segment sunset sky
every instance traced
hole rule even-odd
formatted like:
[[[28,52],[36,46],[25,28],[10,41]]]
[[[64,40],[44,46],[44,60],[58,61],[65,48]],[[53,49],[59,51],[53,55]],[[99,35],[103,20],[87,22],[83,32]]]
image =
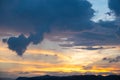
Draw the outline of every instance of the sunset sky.
[[[52,75],[57,76],[78,75],[112,75],[110,74],[120,75],[120,5],[119,7],[120,1],[118,0],[0,0],[0,77],[6,77],[15,78],[19,76],[31,76]]]

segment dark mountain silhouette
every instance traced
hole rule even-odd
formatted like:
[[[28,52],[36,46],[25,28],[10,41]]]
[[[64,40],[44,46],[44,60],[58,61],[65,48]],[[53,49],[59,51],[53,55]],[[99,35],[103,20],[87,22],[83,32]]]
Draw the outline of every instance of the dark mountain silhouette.
[[[91,75],[77,76],[65,76],[59,77],[61,76],[57,77],[59,76],[49,76],[48,75],[46,76],[31,77],[27,78],[29,77],[20,77],[15,80],[120,80],[120,75],[116,75],[104,76],[99,76]]]

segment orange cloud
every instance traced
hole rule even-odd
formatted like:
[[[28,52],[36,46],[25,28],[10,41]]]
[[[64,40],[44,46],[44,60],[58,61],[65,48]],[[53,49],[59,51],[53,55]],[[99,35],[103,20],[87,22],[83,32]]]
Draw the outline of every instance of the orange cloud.
[[[90,73],[98,74],[101,73],[105,73],[104,75],[111,72],[111,73],[118,74],[120,73],[119,71],[120,71],[119,67],[117,66],[112,66],[106,67],[106,68],[95,65],[93,65],[90,69],[86,69],[81,65],[67,64],[68,63],[64,64],[54,64],[48,63],[37,61],[27,61],[23,60],[19,61],[10,60],[8,59],[0,58],[0,63],[7,63],[23,65],[23,66],[14,67],[9,69],[10,70],[5,70],[3,71],[13,72],[11,73],[18,72],[28,72],[33,74],[31,75],[35,74],[33,75],[37,74],[36,75],[41,73],[41,74],[53,73],[56,72],[54,73],[68,74],[74,72],[81,73],[79,74],[84,74],[89,72]],[[40,73],[38,73],[39,71]],[[35,73],[32,73],[33,72]]]
[[[0,58],[0,63],[8,63],[15,64],[28,65],[35,65],[48,66],[51,64],[49,63],[44,62],[40,61],[33,61],[21,60],[23,59],[19,60],[12,60],[4,58]]]
[[[96,74],[103,73],[107,73],[111,72],[115,74],[119,74],[120,72],[117,71],[119,71],[119,67],[114,67],[112,66],[104,68],[103,67],[95,66],[93,65],[90,69],[86,69],[81,65],[77,65],[69,64],[65,63],[67,64],[53,64],[41,62],[27,61],[14,61],[10,60],[0,59],[0,62],[6,63],[10,63],[13,64],[11,63],[20,64],[24,66],[15,67],[8,70],[6,71],[13,72],[35,72],[48,73],[52,72],[61,73],[70,73],[74,72],[81,73],[85,74],[87,72]]]
[[[30,55],[29,54],[35,55],[40,54],[45,55],[49,55],[58,57],[58,59],[65,61],[66,61],[63,65],[63,63],[62,62],[57,64],[54,64],[41,61],[35,60],[36,61],[31,60],[17,59],[13,60],[15,59],[4,58],[2,55],[0,58],[0,63],[6,63],[23,65],[24,66],[15,67],[5,71],[16,72],[20,72],[22,71],[25,72],[23,71],[28,72],[36,72],[36,71],[38,72],[45,73],[45,74],[49,72],[66,73],[70,73],[74,72],[83,73],[83,74],[87,72],[90,72],[95,74],[102,73],[106,73],[111,72],[116,74],[120,74],[120,70],[118,65],[115,64],[116,66],[111,65],[111,66],[104,67],[96,65],[94,65],[94,62],[91,69],[87,69],[83,68],[83,65],[77,64],[79,65],[71,64],[73,62],[67,63],[67,61],[68,61],[72,61],[71,60],[72,55],[70,58],[69,56],[64,54],[65,53],[61,53],[49,50],[40,50],[30,49],[32,50],[28,50],[27,49],[26,54]],[[8,49],[4,47],[0,47],[0,51],[2,52],[6,51],[7,53]],[[113,49],[115,50],[120,50],[120,48],[118,47],[116,48]],[[77,56],[79,58],[78,54],[76,54],[75,58],[72,59],[76,59]],[[81,56],[80,60],[82,57],[84,56]],[[81,54],[79,55],[84,55],[82,54]],[[36,74],[38,73],[33,73]],[[6,53],[5,55],[7,55]],[[7,67],[6,65],[5,67]]]

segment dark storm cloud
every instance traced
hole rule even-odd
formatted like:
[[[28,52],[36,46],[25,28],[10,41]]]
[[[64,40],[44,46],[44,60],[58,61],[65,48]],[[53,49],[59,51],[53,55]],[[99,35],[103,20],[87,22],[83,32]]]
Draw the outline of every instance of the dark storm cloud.
[[[117,15],[115,16],[120,16],[120,0],[109,0],[109,4],[108,2],[109,8]]]
[[[91,28],[90,23],[91,25],[91,21],[90,20],[92,16],[93,18],[93,13],[94,13],[93,9],[91,9],[92,6],[88,1],[84,0],[50,0],[17,0],[10,0],[4,1],[2,0],[2,3],[0,4],[4,5],[0,8],[2,8],[1,13],[1,25],[15,26],[14,28],[13,26],[14,30],[15,28],[20,29],[22,28],[22,30],[25,29],[31,29],[30,25],[32,25],[38,27],[40,26],[41,27],[46,24],[47,25],[46,28],[51,27],[49,26],[55,24],[53,25],[61,26],[58,28],[64,29],[81,30]],[[17,26],[21,26],[20,27],[16,27],[17,24]],[[81,25],[83,26],[79,27],[77,27]],[[88,22],[87,23],[87,24],[84,23]],[[8,26],[7,28],[9,28]],[[3,18],[5,19],[2,19]]]
[[[17,37],[10,37],[7,42],[9,49],[10,49],[17,52],[17,53],[20,57],[25,51],[30,42],[22,33],[21,35],[20,35]]]
[[[13,37],[9,38],[7,44],[8,42],[9,49],[10,49],[17,52],[18,55],[22,55],[30,43],[36,44],[40,43],[43,39],[44,37],[44,33],[48,33],[49,32],[53,29],[65,30],[78,31],[89,29],[93,28],[93,23],[90,19],[94,16],[94,11],[91,7],[93,6],[86,0],[1,0],[0,3],[0,27],[2,31],[4,29],[18,31],[22,33],[31,32],[31,33],[27,38],[23,35],[21,33],[21,35],[17,37]]]
[[[28,45],[31,43],[36,44],[40,43],[43,39],[43,35],[42,30],[41,32],[34,34],[31,33],[29,37],[26,37],[22,34],[17,37],[11,37],[7,40],[8,39],[3,39],[3,42],[7,42],[8,46],[8,48],[14,51],[16,51],[16,53],[20,56],[22,56],[25,51],[26,50]]]

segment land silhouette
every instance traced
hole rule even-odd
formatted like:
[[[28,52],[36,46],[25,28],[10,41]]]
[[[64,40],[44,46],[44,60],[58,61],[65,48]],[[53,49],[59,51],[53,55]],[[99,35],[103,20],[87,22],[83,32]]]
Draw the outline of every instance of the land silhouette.
[[[120,75],[114,75],[104,76],[98,75],[100,76],[91,75],[87,75],[73,76],[53,76],[45,75],[47,76],[43,76],[31,77],[19,77],[15,80],[120,80]]]

